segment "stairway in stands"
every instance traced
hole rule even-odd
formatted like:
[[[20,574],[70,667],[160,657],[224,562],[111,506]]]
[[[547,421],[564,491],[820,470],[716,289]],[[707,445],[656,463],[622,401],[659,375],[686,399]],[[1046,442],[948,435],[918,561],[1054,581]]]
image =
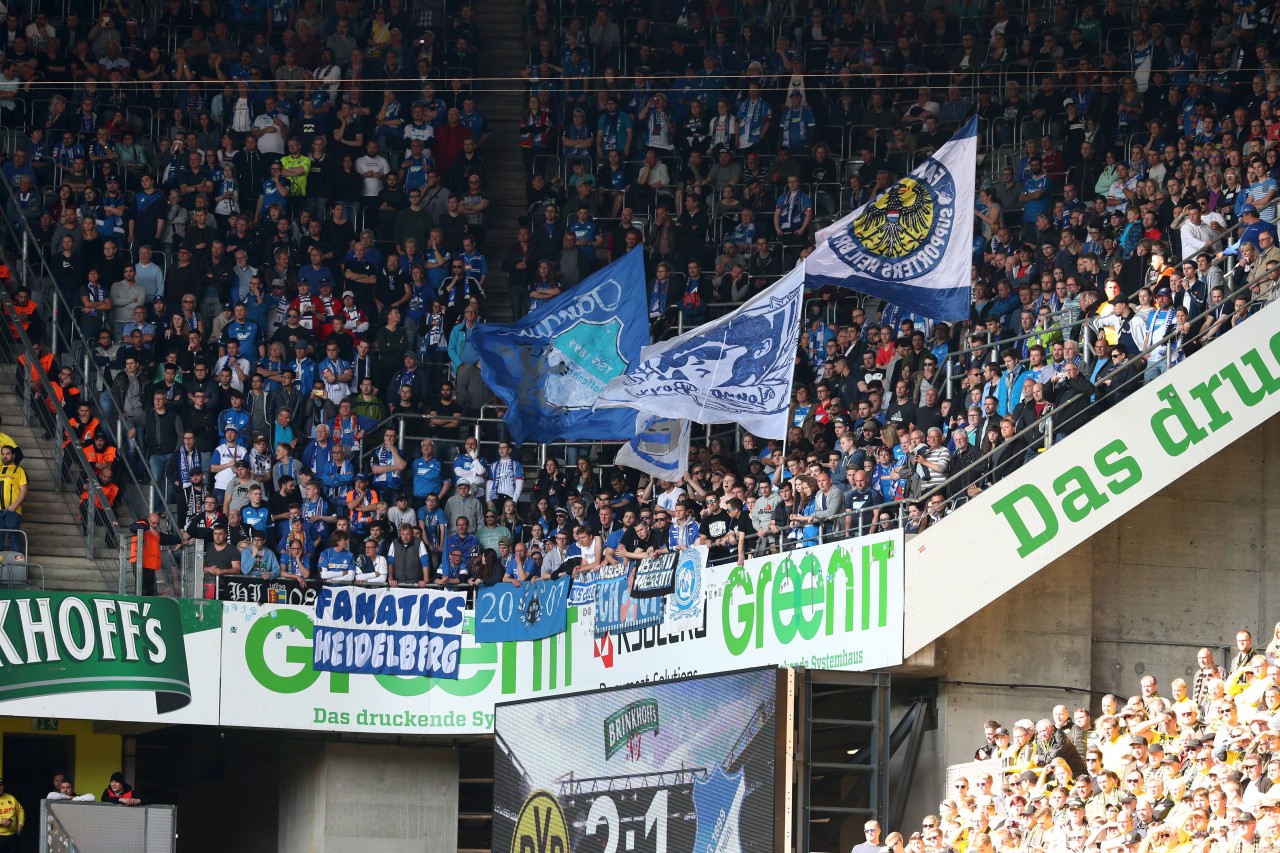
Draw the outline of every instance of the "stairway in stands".
[[[491,78],[482,87],[480,102],[492,135],[481,151],[489,176],[486,191],[491,201],[486,222],[485,254],[490,268],[485,309],[487,321],[503,323],[511,321],[505,274],[501,272],[501,265],[516,236],[519,216],[524,213],[526,188],[519,145],[519,123],[526,101],[525,86],[519,75],[526,66],[524,4],[515,2],[480,3],[475,10],[481,37],[482,77]]]
[[[24,506],[22,529],[28,534],[28,562],[42,566],[47,590],[115,592],[116,554],[106,554],[99,532],[96,559],[88,558],[85,539],[76,522],[79,491],[56,489],[56,473],[60,464],[60,451],[54,440],[44,440],[42,427],[34,421],[28,426],[23,423],[22,400],[14,390],[14,365],[2,365],[0,369],[0,429],[11,437],[23,451],[29,490]],[[32,583],[38,586],[40,573],[32,570]]]
[[[1273,302],[1239,326],[1080,428],[943,520],[906,542],[904,654],[907,658],[1143,503],[1182,476],[1280,413],[1280,302]],[[1175,560],[1179,543],[1161,543],[1161,559]]]

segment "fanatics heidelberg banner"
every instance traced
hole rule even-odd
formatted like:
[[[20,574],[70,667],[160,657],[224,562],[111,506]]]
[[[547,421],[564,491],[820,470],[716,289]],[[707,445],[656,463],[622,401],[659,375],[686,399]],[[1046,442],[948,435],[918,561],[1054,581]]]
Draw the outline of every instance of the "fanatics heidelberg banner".
[[[976,117],[970,119],[945,146],[877,197],[816,235],[816,249],[804,261],[807,288],[814,289],[832,285],[851,289],[884,299],[930,319],[963,320],[970,316],[970,287],[977,124]]]
[[[480,587],[477,591],[474,630],[476,641],[480,643],[539,640],[564,632],[567,624],[568,592],[571,580],[568,576],[549,580],[523,583],[518,587],[504,582],[490,587]]]
[[[678,337],[642,349],[639,363],[608,383],[596,404],[600,408],[624,407],[664,418],[682,418],[702,424],[737,423],[760,437],[782,439],[786,436],[796,347],[805,281],[803,264],[729,314],[709,322]]]
[[[345,587],[324,587],[315,601],[313,669],[319,671],[457,679],[462,639],[466,593],[438,590],[362,589]]]
[[[480,354],[481,373],[486,384],[508,407],[505,421],[515,441],[545,443],[570,440],[626,440],[634,436],[634,413],[615,411],[593,411],[593,404],[606,385],[635,362],[649,338],[643,251],[632,251],[512,325],[481,324],[470,337]]]

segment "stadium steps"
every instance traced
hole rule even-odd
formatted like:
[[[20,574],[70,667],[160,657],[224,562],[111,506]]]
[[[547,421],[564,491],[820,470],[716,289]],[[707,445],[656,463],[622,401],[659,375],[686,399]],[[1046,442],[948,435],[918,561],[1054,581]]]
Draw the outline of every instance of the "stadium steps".
[[[23,466],[28,475],[29,491],[24,507],[22,528],[28,535],[28,562],[42,566],[46,588],[51,590],[115,592],[116,554],[107,554],[100,538],[96,559],[88,558],[85,540],[77,522],[78,492],[69,486],[66,491],[58,491],[55,475],[60,466],[61,452],[55,441],[44,439],[41,427],[33,421],[31,425],[23,424],[22,401],[14,390],[12,364],[0,367],[0,429],[13,439],[24,452]],[[39,573],[32,571],[33,581],[38,583]]]
[[[906,542],[904,658],[928,666],[929,644],[1143,503],[1184,475],[1280,413],[1280,302],[1273,302],[1238,328],[1212,342],[1194,356],[1091,421],[943,520]],[[1205,428],[1211,417],[1190,390],[1208,381],[1210,387],[1221,382],[1211,397],[1231,419],[1214,431]],[[1197,531],[1189,531],[1176,542],[1165,542],[1172,561],[1179,548],[1192,547]],[[1029,509],[1036,493],[1057,523],[1055,535],[1040,511]],[[1067,519],[1062,494],[1077,497],[1077,508],[1092,508]],[[1008,520],[1014,505],[1027,530],[1020,536]],[[1234,375],[1256,396],[1247,401],[1235,390]],[[1093,497],[1081,501],[1081,482],[1092,483]],[[1185,441],[1189,431],[1203,430],[1197,442]],[[1114,464],[1125,458],[1136,464],[1136,470]],[[1270,394],[1258,393],[1264,382],[1272,384]],[[1156,440],[1157,427],[1163,427],[1164,440]],[[1173,416],[1185,404],[1186,417]]]
[[[488,122],[491,136],[480,151],[488,172],[488,185],[485,189],[491,201],[487,214],[484,250],[490,270],[486,292],[485,319],[490,322],[508,323],[512,319],[505,275],[501,270],[502,262],[515,240],[519,217],[524,213],[526,184],[523,176],[518,127],[527,100],[526,86],[519,73],[526,67],[524,3],[494,3],[477,5],[475,14],[482,38],[483,69],[480,76],[487,78],[480,100],[480,107]]]

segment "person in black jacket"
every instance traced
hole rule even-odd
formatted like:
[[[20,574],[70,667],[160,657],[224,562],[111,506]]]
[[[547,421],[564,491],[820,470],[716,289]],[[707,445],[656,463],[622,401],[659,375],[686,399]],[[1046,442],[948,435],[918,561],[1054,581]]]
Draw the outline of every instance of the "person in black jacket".
[[[995,483],[1017,470],[1024,462],[1025,438],[1015,436],[1016,430],[1014,421],[1010,418],[1004,418],[999,422],[1001,441],[990,454],[990,468],[988,479],[990,483]]]
[[[158,491],[163,483],[163,503],[172,502],[172,488],[166,474],[169,462],[181,442],[181,422],[176,407],[170,406],[164,391],[156,391],[153,395],[153,406],[142,415],[140,443]],[[156,511],[160,511],[162,507],[157,499]]]
[[[1091,415],[1083,410],[1088,407],[1090,400],[1096,389],[1092,382],[1080,372],[1079,366],[1075,362],[1067,361],[1062,371],[1056,374],[1051,384],[1051,390],[1055,407],[1055,435],[1059,437],[1069,434],[1084,424]]]
[[[559,257],[561,252],[565,227],[564,223],[560,220],[557,206],[552,203],[544,206],[542,211],[543,215],[542,221],[536,222],[531,225],[532,234],[533,256],[536,261],[547,260],[554,263]]]
[[[1097,378],[1097,397],[1101,410],[1106,410],[1120,402],[1138,387],[1142,371],[1140,366],[1128,363],[1130,355],[1127,346],[1123,343],[1117,343],[1112,349],[1110,356],[1111,364],[1101,370]]]
[[[1042,719],[1036,723],[1036,736],[1033,743],[1034,764],[1044,767],[1057,758],[1063,758],[1074,775],[1084,774],[1085,770],[1085,762],[1070,739],[1062,732],[1058,730],[1051,719]]]

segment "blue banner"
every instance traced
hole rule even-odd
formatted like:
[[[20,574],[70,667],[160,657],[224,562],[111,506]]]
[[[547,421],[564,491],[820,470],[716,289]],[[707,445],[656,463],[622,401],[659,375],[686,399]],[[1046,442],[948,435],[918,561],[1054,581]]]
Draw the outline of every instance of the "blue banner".
[[[642,251],[632,251],[512,325],[481,324],[470,337],[480,354],[481,373],[486,384],[508,407],[505,419],[515,441],[546,443],[565,440],[625,440],[635,435],[634,411],[594,411],[592,407],[603,388],[638,358],[642,348],[650,342]]]
[[[595,584],[595,619],[594,636],[601,637],[605,635],[641,630],[658,626],[662,622],[664,611],[664,601],[663,597],[633,598],[629,588],[630,564],[619,566],[612,566],[601,569],[599,578]]]
[[[567,601],[570,578],[566,576],[552,580],[523,583],[519,588],[508,582],[480,588],[477,593],[474,629],[476,641],[481,643],[538,640],[562,633],[566,628]]]
[[[323,671],[457,679],[466,593],[437,590],[362,589],[346,587],[323,587],[316,599],[313,641],[313,669]]]
[[[568,597],[568,605],[573,606],[586,606],[595,603],[595,587],[598,580],[598,573],[593,571],[584,573],[573,579],[571,588]]]

